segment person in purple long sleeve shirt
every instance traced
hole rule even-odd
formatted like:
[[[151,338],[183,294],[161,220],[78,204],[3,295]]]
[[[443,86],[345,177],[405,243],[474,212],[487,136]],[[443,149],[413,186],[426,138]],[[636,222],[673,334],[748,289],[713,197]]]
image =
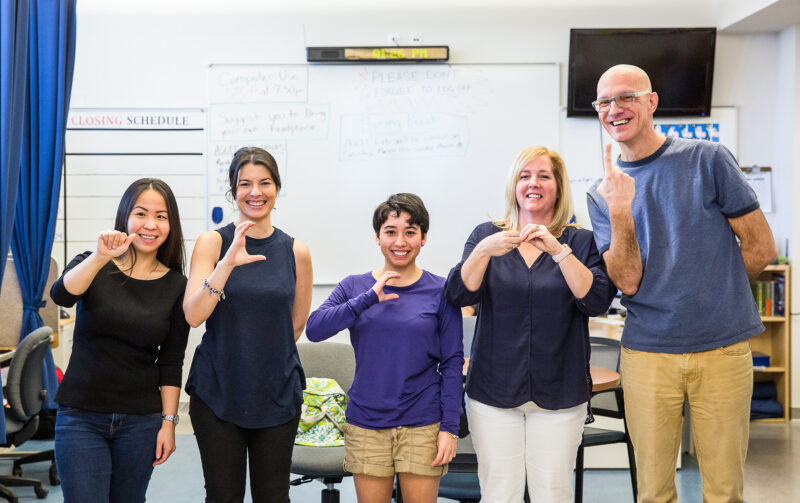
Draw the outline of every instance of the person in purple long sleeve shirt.
[[[461,314],[444,296],[444,279],[418,267],[414,261],[424,244],[428,228],[428,214],[421,200],[413,194],[394,194],[376,209],[373,219],[377,242],[385,259],[383,267],[367,273],[349,276],[340,282],[326,301],[309,318],[305,334],[312,341],[322,341],[348,328],[356,359],[356,371],[346,415],[345,436],[346,455],[345,468],[353,473],[359,502],[390,501],[394,474],[398,473],[403,495],[410,501],[435,501],[440,477],[447,472],[447,464],[455,455],[461,405],[463,355]]]

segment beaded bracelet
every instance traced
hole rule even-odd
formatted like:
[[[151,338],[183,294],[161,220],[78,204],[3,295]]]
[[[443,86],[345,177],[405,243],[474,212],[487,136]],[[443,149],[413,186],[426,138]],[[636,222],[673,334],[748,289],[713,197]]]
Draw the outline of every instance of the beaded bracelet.
[[[206,287],[209,291],[209,295],[210,297],[212,294],[216,294],[220,297],[218,297],[218,302],[225,299],[226,297],[225,296],[224,289],[220,290],[218,290],[213,287],[208,283],[207,278],[203,281],[202,289],[206,289]]]

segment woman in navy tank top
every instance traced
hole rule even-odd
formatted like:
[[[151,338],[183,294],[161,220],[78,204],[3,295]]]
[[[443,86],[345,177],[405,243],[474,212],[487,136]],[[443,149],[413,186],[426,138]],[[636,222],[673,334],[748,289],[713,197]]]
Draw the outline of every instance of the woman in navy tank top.
[[[292,450],[299,418],[305,380],[295,343],[303,331],[310,309],[312,286],[312,266],[307,246],[272,225],[271,215],[281,184],[276,161],[267,151],[254,147],[245,147],[236,152],[229,169],[230,190],[240,215],[237,221],[219,229],[202,234],[197,240],[192,257],[184,305],[187,320],[194,328],[205,322],[206,331],[195,353],[186,388],[190,396],[190,414],[202,461],[208,503],[242,502],[244,498],[248,458],[253,502],[289,502],[289,477]]]

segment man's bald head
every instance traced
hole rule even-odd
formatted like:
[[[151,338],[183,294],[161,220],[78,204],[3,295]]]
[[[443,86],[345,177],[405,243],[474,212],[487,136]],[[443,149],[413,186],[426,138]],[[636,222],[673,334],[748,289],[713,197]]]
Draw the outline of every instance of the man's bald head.
[[[611,67],[600,77],[597,87],[598,100],[604,100],[605,106],[598,111],[598,117],[603,127],[621,147],[623,160],[628,161],[640,159],[652,154],[663,143],[664,138],[653,129],[653,117],[658,105],[658,94],[652,90],[650,79],[645,71],[633,65],[622,64]]]
[[[611,80],[616,80],[622,77],[631,84],[636,87],[637,91],[653,91],[649,77],[646,72],[637,66],[625,64],[620,64],[612,67],[605,71],[599,79],[597,89],[599,97],[600,91],[604,84]]]

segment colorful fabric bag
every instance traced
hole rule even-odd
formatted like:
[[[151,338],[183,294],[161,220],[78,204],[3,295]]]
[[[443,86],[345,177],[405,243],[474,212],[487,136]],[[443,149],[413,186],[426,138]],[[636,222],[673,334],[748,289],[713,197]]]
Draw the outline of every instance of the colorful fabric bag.
[[[342,428],[345,422],[346,394],[336,380],[327,378],[312,378],[306,378],[306,388],[303,392],[303,400],[301,416],[297,431],[295,445],[322,447],[329,446],[344,446],[344,441]]]

